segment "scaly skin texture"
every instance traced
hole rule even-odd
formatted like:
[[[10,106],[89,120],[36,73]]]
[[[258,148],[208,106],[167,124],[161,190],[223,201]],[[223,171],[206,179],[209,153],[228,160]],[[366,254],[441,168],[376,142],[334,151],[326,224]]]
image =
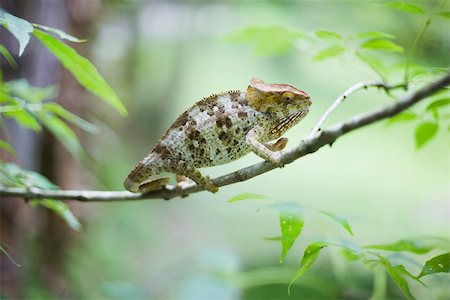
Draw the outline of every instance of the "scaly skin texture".
[[[124,187],[131,192],[147,192],[159,188],[167,183],[167,178],[161,178],[150,181],[150,177],[165,172],[177,174],[177,180],[182,180],[186,177],[190,178],[203,188],[211,192],[217,192],[218,189],[207,176],[202,176],[197,168],[208,167],[224,164],[240,158],[252,151],[262,158],[279,166],[283,165],[279,158],[288,140],[280,137],[289,129],[305,117],[309,110],[311,103],[309,95],[293,86],[285,84],[265,84],[262,80],[253,79],[245,92],[235,91],[212,95],[199,101],[179,116],[154,148],[130,173],[125,180]],[[281,138],[273,144],[268,141]]]

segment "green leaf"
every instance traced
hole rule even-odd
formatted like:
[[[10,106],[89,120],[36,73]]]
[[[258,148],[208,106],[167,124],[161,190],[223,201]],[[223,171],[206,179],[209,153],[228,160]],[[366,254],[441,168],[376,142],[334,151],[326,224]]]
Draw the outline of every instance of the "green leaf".
[[[440,108],[444,106],[446,106],[450,105],[450,98],[444,98],[436,100],[429,104],[426,108],[426,110],[430,111],[433,110]]]
[[[96,68],[85,58],[79,55],[74,49],[48,34],[42,31],[35,29],[33,33],[42,43],[50,51],[56,56],[66,69],[70,71],[79,82],[84,87],[115,108],[123,115],[127,114],[126,108],[123,105],[112,89],[98,72]]]
[[[363,39],[395,39],[395,36],[391,34],[377,31],[370,31],[368,32],[359,33],[357,36],[357,37]]]
[[[15,155],[14,148],[7,142],[3,140],[0,140],[0,148],[5,150],[7,152],[11,154],[11,155]]]
[[[370,249],[376,249],[380,250],[400,252],[405,251],[414,253],[419,254],[424,254],[434,249],[443,249],[445,250],[450,248],[450,241],[446,239],[437,238],[433,237],[417,237],[419,238],[403,239],[394,243],[386,244],[379,244],[366,246],[363,248]]]
[[[279,214],[280,227],[281,231],[281,238],[282,250],[281,254],[280,263],[282,263],[285,257],[289,250],[292,246],[299,235],[304,225],[303,217],[300,210],[294,209],[282,209]]]
[[[363,54],[357,50],[356,55],[359,59],[370,67],[375,73],[379,75],[380,78],[384,81],[385,81],[386,75],[386,69],[381,60],[371,55]]]
[[[267,199],[267,197],[263,195],[251,193],[242,193],[233,197],[227,201],[229,203],[246,200],[253,199]]]
[[[385,6],[392,8],[408,13],[413,14],[424,15],[425,13],[423,8],[415,4],[408,3],[404,2],[390,2],[382,5]]]
[[[347,248],[343,248],[340,250],[340,254],[348,261],[355,261],[361,258],[361,256],[357,254],[353,251]]]
[[[319,255],[321,249],[327,246],[328,245],[324,242],[320,241],[319,242],[315,242],[311,243],[307,246],[305,250],[298,270],[294,277],[291,280],[288,287],[288,292],[290,296],[290,291],[291,285],[307,271],[312,265],[315,261]]]
[[[51,103],[47,103],[43,105],[43,109],[46,111],[51,112],[57,115],[62,118],[63,118],[79,127],[80,128],[87,132],[95,134],[99,132],[99,128],[95,125],[66,110],[60,105],[56,103],[52,102]]]
[[[8,50],[2,45],[0,45],[0,54],[5,58],[12,68],[17,68],[17,64],[12,56]]]
[[[331,46],[326,48],[322,50],[312,58],[317,61],[318,61],[330,58],[335,57],[344,53],[347,49],[339,45],[333,45]]]
[[[18,97],[22,100],[25,100],[26,102],[37,103],[41,102],[43,100],[50,99],[56,97],[58,90],[55,86],[37,87],[30,85],[26,79],[17,79],[6,82],[7,87],[9,88],[9,92],[13,95]]]
[[[341,224],[350,235],[353,235],[353,233],[351,228],[347,220],[344,218],[338,215],[331,212],[320,210],[319,212],[331,218],[335,221]]]
[[[15,164],[11,163],[0,163],[0,183],[6,186],[23,187],[27,187],[32,186],[47,189],[54,189],[58,188],[58,187],[41,174],[32,171],[26,170],[21,168]]]
[[[298,39],[306,38],[306,35],[300,32],[291,30],[278,26],[273,26],[271,27],[249,27],[241,29],[225,37],[225,41],[232,43],[248,43],[252,44],[255,54],[262,56],[280,55],[285,53],[293,47]]]
[[[0,22],[15,36],[19,43],[19,56],[21,56],[30,39],[30,33],[33,32],[33,26],[27,21],[10,14],[0,8]]]
[[[50,132],[59,140],[74,157],[78,159],[82,157],[83,151],[78,139],[73,130],[60,119],[56,116],[50,113],[40,112],[37,115],[41,121]]]
[[[439,11],[441,12],[437,12],[436,15],[442,17],[449,19],[450,19],[450,11]]]
[[[271,237],[264,237],[265,240],[272,241],[281,241],[282,239],[282,237],[280,236],[275,236]]]
[[[429,122],[423,122],[416,127],[415,133],[415,137],[416,147],[419,148],[423,147],[426,143],[432,140],[436,135],[439,127],[438,124]]]
[[[81,225],[77,218],[73,214],[70,210],[69,206],[61,201],[50,199],[36,199],[31,201],[31,204],[35,206],[37,205],[45,207],[53,212],[63,219],[70,228],[76,231],[81,231]]]
[[[79,43],[86,42],[86,40],[84,39],[79,39],[71,35],[66,33],[63,31],[59,29],[54,28],[38,24],[33,23],[32,25],[36,28],[39,28],[47,31],[53,33],[57,34],[61,39],[63,39],[67,40],[71,42]]]
[[[450,273],[450,252],[440,255],[436,256],[431,259],[427,261],[423,267],[421,273],[416,277],[420,278],[427,275],[444,272],[445,273]]]
[[[321,30],[315,32],[316,36],[322,39],[332,39],[336,40],[337,39],[341,39],[341,37],[338,33],[329,31]]]
[[[360,47],[365,49],[376,50],[404,53],[404,50],[402,47],[395,43],[389,40],[381,39],[375,39],[373,40],[369,40],[363,43]]]
[[[412,121],[417,119],[417,117],[414,113],[407,111],[400,113],[389,119],[387,122],[388,125],[395,123],[403,122],[407,122]]]
[[[4,116],[8,118],[12,118],[17,122],[24,127],[31,129],[35,131],[39,131],[41,130],[41,126],[36,119],[35,116],[31,114],[24,110],[23,110],[18,111],[4,112]]]
[[[391,265],[391,263],[386,258],[379,256],[381,264],[385,267],[389,275],[394,282],[401,290],[405,296],[409,299],[415,299],[414,297],[411,293],[409,289],[409,285],[404,277],[404,273],[397,268]]]

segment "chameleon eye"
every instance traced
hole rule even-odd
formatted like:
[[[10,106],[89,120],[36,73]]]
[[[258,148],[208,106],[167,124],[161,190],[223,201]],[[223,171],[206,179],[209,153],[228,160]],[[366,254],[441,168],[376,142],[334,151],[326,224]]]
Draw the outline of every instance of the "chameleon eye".
[[[287,101],[291,101],[294,97],[294,95],[290,92],[284,92],[282,95],[283,99]]]

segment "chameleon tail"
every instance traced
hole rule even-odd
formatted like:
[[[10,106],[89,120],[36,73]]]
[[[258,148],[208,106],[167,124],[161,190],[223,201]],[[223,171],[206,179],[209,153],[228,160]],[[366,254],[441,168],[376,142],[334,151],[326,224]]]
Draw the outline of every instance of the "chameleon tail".
[[[148,156],[139,163],[136,166],[129,174],[126,178],[124,184],[125,189],[131,192],[136,192],[134,193],[140,192],[140,187],[151,175],[156,175],[153,169],[148,165],[151,160],[149,156]]]

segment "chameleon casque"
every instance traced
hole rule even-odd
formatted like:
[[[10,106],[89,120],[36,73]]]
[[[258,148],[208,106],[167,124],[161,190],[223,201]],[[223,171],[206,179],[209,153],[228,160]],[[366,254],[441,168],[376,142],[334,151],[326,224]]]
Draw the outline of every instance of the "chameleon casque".
[[[127,190],[133,192],[150,192],[168,183],[168,177],[150,180],[150,177],[166,171],[177,175],[178,187],[189,178],[203,188],[211,192],[217,192],[218,188],[213,183],[208,176],[202,176],[197,168],[214,166],[224,164],[240,158],[252,151],[260,157],[281,167],[283,164],[280,159],[281,152],[288,142],[287,138],[280,138],[285,132],[305,117],[311,104],[310,95],[288,84],[267,84],[258,79],[253,79],[245,92],[233,91],[212,95],[199,101],[178,117],[155,147],[130,173],[125,180],[124,185]],[[277,139],[273,144],[269,142]]]

